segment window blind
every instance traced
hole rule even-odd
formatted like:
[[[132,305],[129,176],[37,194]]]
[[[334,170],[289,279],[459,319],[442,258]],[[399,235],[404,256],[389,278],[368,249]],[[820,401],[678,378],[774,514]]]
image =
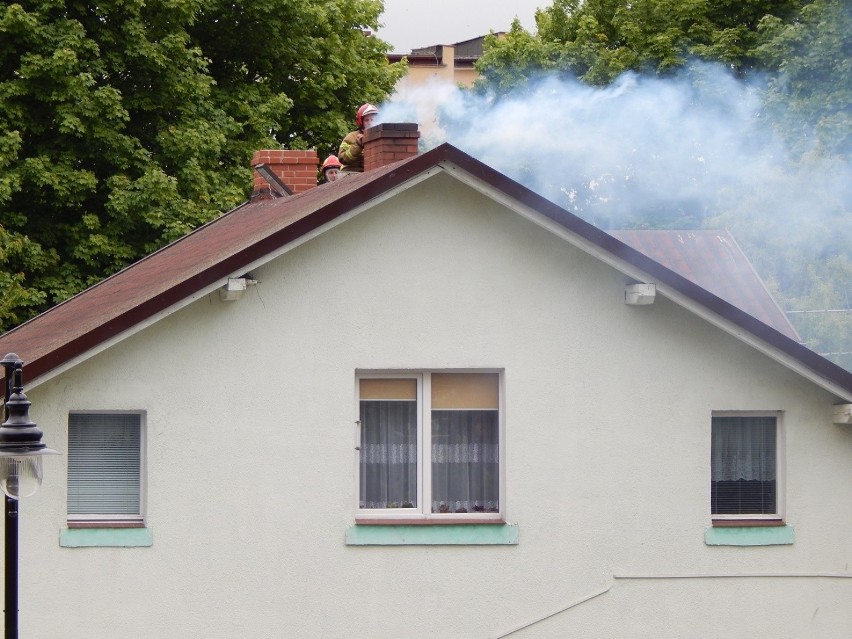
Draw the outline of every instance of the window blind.
[[[69,416],[68,445],[68,515],[140,515],[141,459],[141,415],[132,413],[92,414],[73,413]]]
[[[417,383],[415,379],[396,378],[392,379],[364,379],[360,380],[360,390],[359,394],[361,400],[416,400],[417,396]]]
[[[777,512],[777,425],[775,416],[712,416],[711,455],[711,513],[716,514],[773,514]]]
[[[432,410],[447,409],[461,410],[474,409],[497,409],[499,393],[499,375],[490,373],[433,373],[431,377],[432,387]]]

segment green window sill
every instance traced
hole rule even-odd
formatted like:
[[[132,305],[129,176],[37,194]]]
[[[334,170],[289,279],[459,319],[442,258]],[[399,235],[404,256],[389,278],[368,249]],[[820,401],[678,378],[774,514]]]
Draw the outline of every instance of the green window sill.
[[[794,529],[790,526],[747,527],[711,527],[706,529],[705,536],[706,545],[725,546],[755,546],[778,545],[789,545],[794,543]]]
[[[443,524],[441,525],[353,525],[346,530],[346,544],[352,546],[422,545],[518,545],[519,531],[517,524],[465,524],[461,525]]]
[[[153,542],[152,531],[148,528],[65,528],[60,531],[60,547],[145,547],[152,546]]]

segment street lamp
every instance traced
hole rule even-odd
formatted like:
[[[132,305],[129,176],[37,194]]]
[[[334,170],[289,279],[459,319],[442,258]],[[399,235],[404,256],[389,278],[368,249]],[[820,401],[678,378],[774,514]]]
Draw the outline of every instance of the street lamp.
[[[5,639],[18,639],[18,501],[35,493],[42,484],[42,456],[50,454],[59,454],[41,442],[42,432],[29,418],[28,412],[31,403],[23,392],[23,362],[15,353],[8,353],[0,363],[5,369],[5,420],[0,427],[0,487],[5,495]]]

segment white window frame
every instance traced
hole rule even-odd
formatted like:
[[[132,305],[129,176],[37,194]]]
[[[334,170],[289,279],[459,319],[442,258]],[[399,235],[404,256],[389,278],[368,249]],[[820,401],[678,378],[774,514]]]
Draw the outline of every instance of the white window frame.
[[[773,410],[751,410],[747,411],[725,410],[713,410],[711,417],[775,417],[776,424],[776,513],[768,514],[735,514],[713,513],[711,507],[711,517],[714,523],[717,522],[723,525],[727,522],[731,523],[752,521],[757,522],[783,522],[785,518],[785,510],[786,496],[785,431],[783,417],[783,411]],[[712,441],[712,419],[710,436]],[[712,469],[711,471],[711,487],[712,491]]]
[[[134,515],[128,514],[75,514],[67,513],[67,495],[66,499],[66,514],[68,526],[84,528],[89,527],[144,527],[147,508],[146,474],[147,462],[147,415],[145,411],[139,410],[71,410],[69,414],[68,426],[70,435],[70,424],[72,415],[126,415],[130,414],[139,416],[139,513]],[[66,471],[66,483],[70,482]]]
[[[356,522],[394,523],[458,523],[462,521],[469,523],[501,523],[505,521],[506,497],[504,370],[491,368],[476,369],[432,369],[400,370],[357,370],[355,378],[355,400],[354,473]],[[432,485],[431,468],[431,396],[431,375],[436,373],[469,374],[496,374],[498,378],[498,415],[499,513],[431,513],[431,489]],[[418,481],[417,492],[418,506],[413,508],[375,509],[360,509],[360,452],[361,434],[360,411],[360,383],[361,379],[415,379],[417,383],[417,473]]]

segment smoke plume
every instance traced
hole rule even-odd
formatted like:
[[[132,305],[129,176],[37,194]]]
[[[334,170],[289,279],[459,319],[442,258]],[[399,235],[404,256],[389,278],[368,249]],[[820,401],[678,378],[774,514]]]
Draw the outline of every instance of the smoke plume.
[[[605,228],[656,226],[662,228],[699,227],[720,215],[725,221],[771,209],[775,218],[795,228],[798,219],[826,216],[841,209],[845,214],[835,230],[852,240],[852,168],[847,160],[795,157],[765,120],[759,89],[733,77],[719,66],[694,64],[686,74],[669,80],[626,74],[608,88],[595,88],[565,79],[545,78],[518,94],[495,98],[436,83],[406,91],[381,108],[382,121],[419,121],[427,149],[447,141],[560,205]]]
[[[381,121],[418,122],[426,149],[446,141],[601,228],[728,228],[742,245],[762,276],[789,301],[813,294],[813,270],[833,262],[848,270],[852,264],[852,148],[831,156],[798,148],[794,151],[776,131],[762,101],[761,85],[736,78],[718,65],[696,63],[677,77],[664,79],[627,74],[604,89],[561,78],[544,77],[521,92],[499,97],[483,95],[441,83],[405,88],[381,108]],[[852,309],[852,282],[847,279],[839,285],[842,298],[825,303]],[[845,341],[852,348],[852,326]]]

